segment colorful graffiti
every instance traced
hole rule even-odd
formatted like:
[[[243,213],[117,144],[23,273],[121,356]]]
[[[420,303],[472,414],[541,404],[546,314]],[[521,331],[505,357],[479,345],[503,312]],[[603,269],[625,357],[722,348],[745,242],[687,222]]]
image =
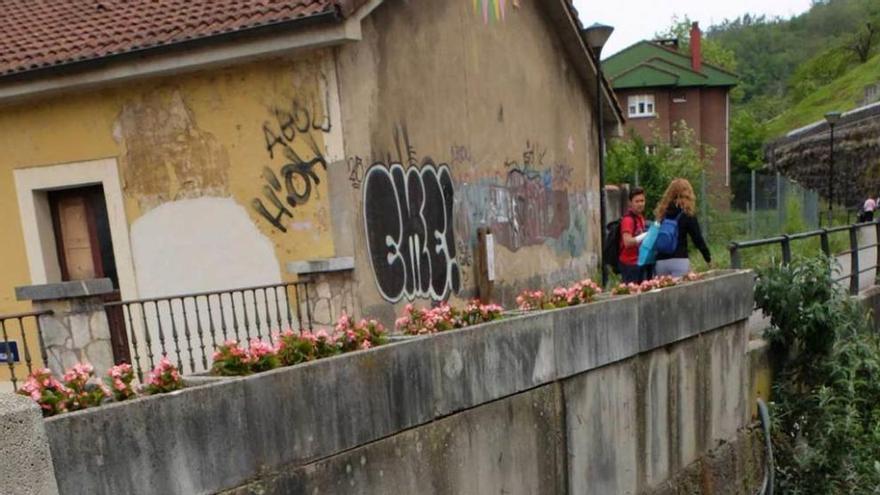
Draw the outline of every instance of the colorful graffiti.
[[[520,158],[504,162],[507,172],[502,183],[495,179],[482,179],[459,185],[456,198],[456,207],[462,218],[457,225],[459,235],[476,232],[476,227],[490,226],[498,243],[514,252],[522,247],[542,244],[549,240],[557,240],[570,229],[572,217],[571,201],[569,195],[572,168],[563,163],[555,163],[551,166],[545,166],[544,161],[547,151],[535,143],[528,142]]]
[[[447,164],[435,164],[431,158],[425,157],[418,163],[414,157],[415,152],[404,131],[396,135],[399,150],[401,134],[407,151],[405,159],[402,152],[398,151],[398,159],[390,163],[375,162],[365,173],[362,186],[364,223],[368,252],[378,289],[382,297],[390,302],[427,298],[437,301],[446,299],[461,287],[461,274],[456,258],[456,246],[453,227],[453,212],[454,194],[452,177]]]
[[[473,0],[473,6],[475,13],[481,14],[485,24],[488,24],[493,21],[504,21],[506,17],[506,9],[508,0]]]

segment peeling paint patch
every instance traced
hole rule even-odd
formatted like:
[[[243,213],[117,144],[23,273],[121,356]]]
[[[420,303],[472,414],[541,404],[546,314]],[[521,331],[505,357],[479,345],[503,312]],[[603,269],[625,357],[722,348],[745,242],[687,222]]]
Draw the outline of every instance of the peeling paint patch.
[[[132,246],[139,297],[151,297],[277,283],[281,282],[281,273],[272,242],[258,230],[245,209],[231,198],[199,198],[168,202],[155,208],[134,222],[131,231]]]
[[[229,159],[225,149],[212,134],[198,128],[193,112],[187,106],[179,90],[172,88],[162,88],[128,102],[124,105],[114,125],[113,135],[123,148],[120,164],[126,193],[136,198],[142,210],[147,211],[169,201],[206,196],[227,196]]]

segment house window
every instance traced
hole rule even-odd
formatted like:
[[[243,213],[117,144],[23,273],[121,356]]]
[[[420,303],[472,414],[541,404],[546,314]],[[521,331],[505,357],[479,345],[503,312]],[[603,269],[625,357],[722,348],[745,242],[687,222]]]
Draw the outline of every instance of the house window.
[[[655,155],[657,152],[657,145],[654,144],[650,144],[645,146],[645,153],[648,155]]]
[[[654,95],[643,94],[641,95],[637,95],[629,96],[628,101],[628,115],[630,118],[635,117],[642,117],[655,116],[655,106]]]

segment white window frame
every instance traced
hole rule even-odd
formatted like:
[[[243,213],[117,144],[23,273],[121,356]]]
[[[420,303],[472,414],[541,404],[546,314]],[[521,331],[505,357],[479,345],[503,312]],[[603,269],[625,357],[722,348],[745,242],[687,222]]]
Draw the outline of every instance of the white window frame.
[[[654,94],[638,94],[629,96],[627,106],[629,118],[652,117],[656,116],[656,106]]]
[[[18,198],[19,214],[23,232],[31,280],[33,285],[61,282],[61,274],[47,192],[53,190],[94,185],[99,185],[103,187],[121,295],[124,300],[137,298],[135,272],[131,250],[128,224],[117,163],[114,158],[43,166],[14,170],[13,174]]]

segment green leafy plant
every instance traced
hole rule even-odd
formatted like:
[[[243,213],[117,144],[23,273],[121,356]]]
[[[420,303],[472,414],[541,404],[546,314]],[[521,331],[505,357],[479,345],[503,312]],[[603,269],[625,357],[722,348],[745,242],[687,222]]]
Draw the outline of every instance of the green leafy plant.
[[[619,139],[611,142],[608,151],[607,184],[622,183],[637,184],[646,191],[646,211],[652,211],[655,204],[659,201],[670,182],[676,178],[685,178],[695,185],[700,184],[701,174],[711,161],[715,151],[712,147],[699,144],[695,138],[694,131],[688,128],[683,121],[674,124],[671,142],[658,134],[656,128],[650,151],[645,140],[632,131],[627,139]]]
[[[777,488],[780,493],[792,494],[847,493],[880,494],[880,470],[876,467],[880,454],[880,351],[880,342],[864,309],[857,301],[846,296],[832,281],[831,259],[823,258],[796,258],[789,266],[779,265],[761,270],[755,296],[758,306],[771,317],[772,328],[765,334],[771,344],[777,366],[773,392],[773,440],[777,464]]]
[[[337,337],[329,335],[326,331],[320,330],[314,333],[306,331],[299,333],[287,330],[279,337],[278,356],[282,366],[289,366],[339,354],[342,350]]]

